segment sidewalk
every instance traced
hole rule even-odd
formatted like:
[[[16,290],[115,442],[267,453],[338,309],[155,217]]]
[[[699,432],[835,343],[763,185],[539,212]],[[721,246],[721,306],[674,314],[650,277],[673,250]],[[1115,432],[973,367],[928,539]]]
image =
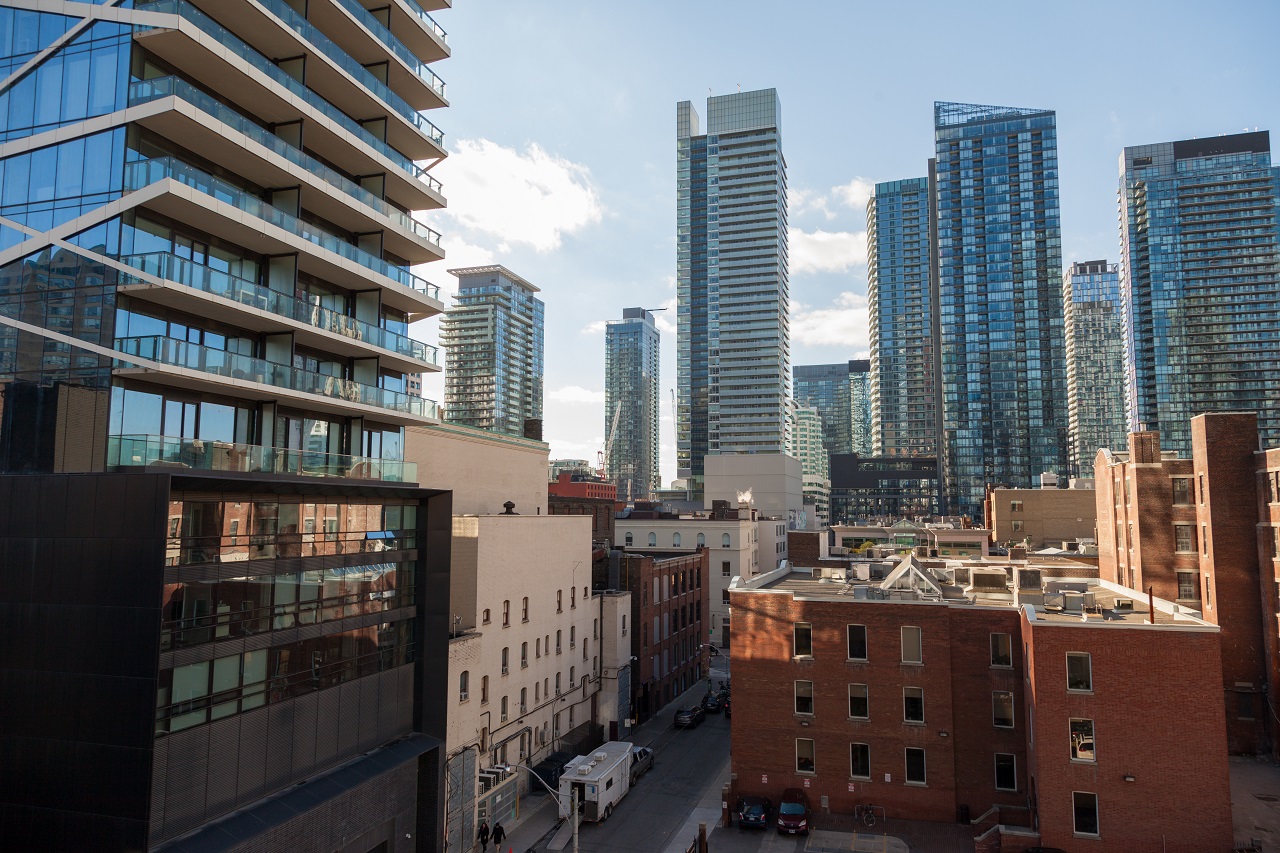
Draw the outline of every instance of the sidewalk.
[[[540,849],[551,837],[560,823],[555,800],[548,792],[540,796],[526,795],[520,798],[519,817],[516,821],[504,824],[507,836],[499,853],[523,853],[536,847]],[[707,691],[707,681],[703,678],[630,733],[630,740],[637,746],[649,746],[670,728],[672,716],[677,708],[699,702]],[[695,835],[698,822],[694,816],[704,811],[704,802],[709,802],[709,797],[714,796],[714,818],[699,818],[707,822],[709,831],[716,825],[720,815],[720,784],[727,779],[728,764],[726,759],[724,779],[713,784],[690,816]],[[714,672],[712,677],[718,680],[721,676]]]

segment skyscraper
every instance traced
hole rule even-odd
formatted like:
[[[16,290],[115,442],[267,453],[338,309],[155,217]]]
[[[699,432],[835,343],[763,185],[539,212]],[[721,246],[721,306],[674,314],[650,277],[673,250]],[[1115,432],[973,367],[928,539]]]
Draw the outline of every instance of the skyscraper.
[[[526,421],[542,419],[544,395],[544,303],[534,295],[539,289],[503,266],[486,266],[449,270],[460,280],[455,305],[449,309],[441,325],[441,341],[446,351],[445,418],[449,421],[512,435],[525,435]]]
[[[850,416],[852,452],[867,455],[872,453],[874,441],[873,434],[873,415],[871,402],[870,363],[869,359],[849,360]]]
[[[828,454],[851,453],[869,454],[871,450],[872,420],[870,389],[870,360],[856,359],[841,363],[814,365],[797,365],[794,369],[795,399],[798,405],[815,408],[821,419],[823,444]]]
[[[873,431],[871,452],[878,456],[935,456],[941,415],[937,381],[937,295],[930,269],[930,185],[927,177],[879,183],[867,205],[868,289],[870,324],[870,390]]]
[[[1124,148],[1120,162],[1121,275],[1126,329],[1129,428],[1161,432],[1161,444],[1186,457],[1191,452],[1189,419],[1203,413],[1219,411],[1257,411],[1262,445],[1280,443],[1280,229],[1277,225],[1277,206],[1280,202],[1280,171],[1272,166],[1268,132],[1262,131]]]
[[[1123,446],[1127,438],[1124,385],[1125,379],[1124,329],[1118,267],[1100,260],[1073,264],[1063,277],[1063,293],[1069,424],[1069,476],[1091,478],[1098,449]]]
[[[659,333],[652,313],[642,308],[626,308],[622,320],[607,323],[605,343],[605,433],[608,449],[605,465],[606,478],[617,485],[619,500],[648,500],[654,489],[660,487],[659,454],[660,372]]]
[[[824,527],[829,523],[830,493],[830,456],[824,444],[823,422],[817,409],[810,406],[796,405],[793,410],[788,451],[789,455],[800,461],[802,469],[802,487],[805,505],[810,505],[820,527]]]
[[[1055,116],[1053,111],[939,102],[935,104],[935,262],[938,279],[947,511],[979,516],[987,484],[1021,487],[1033,486],[1042,472],[1065,472],[1067,455],[1066,385],[1061,294],[1061,250]]]
[[[677,104],[677,289],[678,293],[677,430],[678,471],[696,499],[703,495],[704,456],[723,452],[780,453],[785,450],[790,382],[789,298],[787,244],[786,164],[781,148],[780,105],[775,89],[716,96],[708,100],[708,128],[702,134],[698,114],[688,101]]]
[[[442,312],[438,289],[409,268],[443,258],[439,235],[410,214],[444,206],[441,184],[423,169],[445,157],[443,136],[423,112],[446,105],[444,85],[428,64],[450,55],[443,30],[421,8],[395,4],[377,14],[350,0],[140,1],[0,9],[0,125],[6,150],[0,168],[0,558],[6,578],[57,578],[56,583],[0,583],[0,700],[7,722],[0,727],[2,847],[45,850],[290,849],[434,849],[443,778],[449,608],[450,493],[418,486],[417,466],[403,459],[406,427],[436,422],[436,404],[405,392],[407,373],[438,371],[435,348],[408,336],[409,323]]]

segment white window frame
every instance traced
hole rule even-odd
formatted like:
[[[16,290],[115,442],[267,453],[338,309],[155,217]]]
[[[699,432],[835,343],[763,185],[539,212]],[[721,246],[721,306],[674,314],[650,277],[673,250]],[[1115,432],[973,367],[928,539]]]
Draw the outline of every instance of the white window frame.
[[[1075,836],[1088,838],[1096,838],[1100,837],[1100,830],[1101,826],[1099,800],[1096,792],[1076,791],[1072,791],[1072,803],[1073,833]],[[1094,821],[1097,827],[1096,831],[1083,831],[1078,828],[1076,821],[1076,814],[1075,799],[1077,795],[1092,797],[1093,801]]]
[[[917,626],[901,626],[900,631],[901,653],[902,663],[909,665],[923,665],[923,632],[921,627]],[[919,654],[919,658],[915,660],[911,660],[906,657],[907,653],[907,644],[906,639],[908,630],[916,632],[916,644]]]
[[[1094,692],[1093,687],[1091,653],[1083,652],[1065,652],[1065,659],[1067,663],[1066,676],[1067,692],[1072,693],[1090,694]],[[1075,688],[1071,687],[1070,674],[1070,660],[1074,657],[1082,657],[1088,662],[1089,684],[1088,688]]]
[[[847,697],[849,701],[848,709],[849,719],[856,720],[869,720],[869,712],[870,708],[869,697],[869,685],[862,683],[849,683],[848,688]],[[856,693],[855,688],[861,688],[861,696],[865,701],[866,707],[866,711],[865,715],[859,716],[853,714],[852,701]]]

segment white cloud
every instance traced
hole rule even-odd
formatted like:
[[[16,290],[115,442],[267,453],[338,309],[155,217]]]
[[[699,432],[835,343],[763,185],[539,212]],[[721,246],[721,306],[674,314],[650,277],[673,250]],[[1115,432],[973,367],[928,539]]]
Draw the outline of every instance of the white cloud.
[[[566,386],[546,393],[549,399],[557,402],[569,404],[589,404],[602,405],[605,400],[605,391],[595,391],[578,386]]]
[[[581,334],[588,335],[596,335],[603,334],[606,330],[609,320],[597,320],[586,324],[580,331]]]
[[[444,183],[451,205],[442,213],[466,229],[498,238],[497,251],[506,251],[509,244],[525,244],[542,253],[560,248],[563,235],[576,233],[601,219],[604,211],[588,168],[548,152],[536,144],[529,144],[523,152],[485,139],[458,140],[455,150],[435,171]]]
[[[813,191],[796,188],[789,190],[789,207],[792,215],[800,215],[812,211],[821,212],[827,220],[833,220],[837,214],[829,209],[827,196]]]
[[[849,291],[839,293],[833,305],[817,308],[799,304],[794,305],[791,315],[792,342],[814,346],[839,346],[848,351],[866,351],[869,346],[869,321],[867,296]]]
[[[860,211],[864,210],[868,201],[874,193],[874,184],[862,177],[855,177],[849,183],[832,188],[831,195],[835,200],[846,206]]]
[[[789,233],[790,273],[795,274],[814,272],[845,272],[855,266],[867,264],[866,232],[830,232],[819,230],[808,232],[793,228]]]

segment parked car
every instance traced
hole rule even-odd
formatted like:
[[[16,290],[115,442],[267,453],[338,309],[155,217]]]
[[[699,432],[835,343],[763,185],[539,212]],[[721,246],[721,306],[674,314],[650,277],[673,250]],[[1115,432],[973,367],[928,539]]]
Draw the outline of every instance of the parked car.
[[[680,728],[689,728],[698,726],[705,718],[705,713],[701,707],[697,706],[691,706],[676,711],[674,718],[674,726]]]
[[[786,788],[783,793],[778,810],[777,821],[777,830],[779,834],[808,834],[811,815],[811,809],[808,797],[802,789],[796,788]]]
[[[768,799],[760,797],[743,797],[739,802],[737,813],[739,828],[766,828],[773,812],[772,802]]]
[[[731,702],[729,698],[725,698],[723,705],[723,712],[725,717],[727,718],[731,717]]]
[[[708,713],[720,713],[722,709],[722,701],[719,695],[712,693],[707,693],[704,697],[701,703],[702,709]]]
[[[630,781],[633,786],[640,776],[652,768],[654,764],[654,753],[652,749],[645,747],[634,747],[632,750],[632,759],[630,773]]]

